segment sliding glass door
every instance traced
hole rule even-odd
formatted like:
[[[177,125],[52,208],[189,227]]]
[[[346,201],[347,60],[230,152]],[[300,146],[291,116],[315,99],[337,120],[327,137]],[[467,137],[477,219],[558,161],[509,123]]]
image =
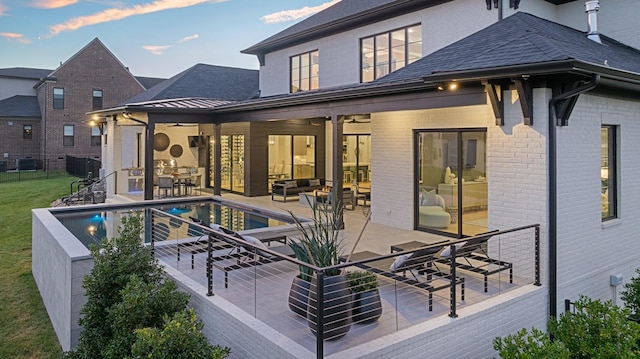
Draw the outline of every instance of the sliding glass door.
[[[448,233],[454,236],[459,237],[481,233],[487,230],[488,202],[486,156],[486,129],[453,129],[449,130],[415,130],[416,166],[416,194],[415,199],[416,227],[427,231]]]
[[[344,135],[342,148],[343,154],[343,183],[347,186],[355,182],[366,187],[369,187],[371,169],[370,165],[371,153],[371,135]]]
[[[315,144],[315,136],[301,135],[270,135],[268,139],[269,148],[268,153],[269,162],[268,165],[268,172],[269,190],[271,189],[271,185],[275,180],[284,179],[311,178],[316,177],[315,161],[316,157]]]

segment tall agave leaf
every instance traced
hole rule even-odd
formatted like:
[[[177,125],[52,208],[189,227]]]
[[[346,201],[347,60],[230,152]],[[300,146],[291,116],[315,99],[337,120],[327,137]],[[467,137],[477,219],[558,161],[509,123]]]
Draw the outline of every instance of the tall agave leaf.
[[[310,203],[312,210],[312,217],[310,222],[304,222],[291,211],[288,211],[292,218],[300,234],[299,242],[292,242],[289,244],[295,254],[297,259],[318,267],[328,267],[339,264],[343,249],[339,237],[339,231],[342,225],[343,211],[342,203],[336,199],[332,192],[331,203],[335,203],[335,212],[328,202],[320,202],[316,201]],[[301,276],[303,279],[310,278],[312,272],[308,267],[300,266]],[[341,274],[339,270],[326,271],[326,275],[336,275]]]

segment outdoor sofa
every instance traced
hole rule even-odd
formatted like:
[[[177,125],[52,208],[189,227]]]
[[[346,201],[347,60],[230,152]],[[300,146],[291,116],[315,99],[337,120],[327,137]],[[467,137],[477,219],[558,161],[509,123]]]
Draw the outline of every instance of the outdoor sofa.
[[[272,200],[276,200],[276,197],[280,198],[283,202],[287,202],[287,197],[291,197],[295,196],[297,198],[300,193],[307,192],[311,192],[315,190],[320,190],[324,188],[326,184],[324,179],[315,178],[311,179],[280,180],[273,182],[271,196]]]

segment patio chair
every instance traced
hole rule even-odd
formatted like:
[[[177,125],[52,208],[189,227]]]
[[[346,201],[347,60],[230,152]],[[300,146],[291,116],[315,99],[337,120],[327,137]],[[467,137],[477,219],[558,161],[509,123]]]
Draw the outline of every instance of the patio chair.
[[[445,247],[440,245],[432,247],[426,247],[409,254],[401,255],[396,258],[390,257],[363,263],[354,263],[354,266],[362,269],[369,270],[381,276],[415,287],[424,290],[428,292],[428,303],[429,311],[433,311],[433,292],[446,289],[451,289],[451,286],[460,284],[461,288],[461,299],[464,300],[465,296],[465,283],[463,277],[457,277],[454,285],[451,281],[451,276],[446,272],[441,271],[436,267],[432,265],[438,253]],[[378,257],[383,255],[368,251],[365,251],[352,254],[350,260],[355,262]],[[433,281],[433,275],[449,283],[436,285]],[[426,282],[421,282],[414,271],[418,271],[419,274],[426,274]],[[410,272],[413,277],[407,277],[405,272]],[[346,257],[341,259],[346,262]]]
[[[509,283],[513,283],[513,263],[491,258],[487,252],[487,247],[488,241],[498,230],[493,231],[486,232],[473,237],[466,242],[459,244],[456,251],[456,268],[483,275],[484,279],[484,293],[488,292],[488,276],[502,271],[509,270]],[[445,249],[436,260],[436,263],[450,264],[451,261],[449,251]]]

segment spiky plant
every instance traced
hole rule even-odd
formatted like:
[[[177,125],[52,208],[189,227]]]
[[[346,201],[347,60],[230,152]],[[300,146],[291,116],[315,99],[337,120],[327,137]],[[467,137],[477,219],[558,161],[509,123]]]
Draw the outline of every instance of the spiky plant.
[[[332,206],[326,201],[322,202],[316,201],[309,203],[312,209],[312,216],[311,221],[303,221],[291,211],[288,211],[292,218],[300,234],[298,242],[291,242],[289,245],[293,250],[298,260],[308,263],[321,268],[333,266],[339,264],[342,253],[342,246],[339,237],[339,232],[343,224],[343,206],[332,190],[331,195],[331,203],[336,204]],[[307,280],[311,280],[313,272],[310,268],[304,266],[300,266],[301,278]],[[341,270],[335,269],[324,273],[330,276],[340,274]]]

